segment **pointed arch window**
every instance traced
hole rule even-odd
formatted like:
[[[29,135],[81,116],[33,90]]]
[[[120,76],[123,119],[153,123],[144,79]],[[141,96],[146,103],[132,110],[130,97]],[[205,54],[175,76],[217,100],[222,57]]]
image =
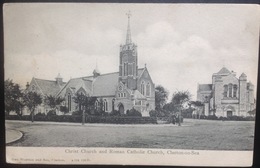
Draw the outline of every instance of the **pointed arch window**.
[[[128,65],[128,75],[133,75],[133,65],[134,64],[130,63]]]
[[[113,99],[112,102],[112,111],[114,111],[114,109],[115,99]]]
[[[96,100],[95,105],[95,109],[98,109],[99,107],[99,102],[100,101]]]
[[[103,109],[104,111],[108,111],[108,103],[106,99],[104,99],[103,104]]]
[[[71,94],[69,92],[67,97],[68,105],[68,110],[71,111]]]
[[[141,86],[141,94],[145,95],[145,85],[144,81],[142,81]]]
[[[150,96],[151,90],[151,86],[149,82],[148,82],[146,86],[146,96]]]
[[[237,97],[237,87],[238,89],[237,85],[233,85],[233,97]]]
[[[127,75],[128,64],[126,63],[124,63],[124,76],[128,76]]]

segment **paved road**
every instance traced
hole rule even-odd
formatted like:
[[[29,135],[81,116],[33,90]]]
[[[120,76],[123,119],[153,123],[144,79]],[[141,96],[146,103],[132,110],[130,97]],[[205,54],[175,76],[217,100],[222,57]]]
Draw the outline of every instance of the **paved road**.
[[[217,121],[201,120],[185,119],[184,126],[179,127],[171,124],[163,125],[124,125],[102,124],[87,124],[83,126],[79,123],[63,123],[41,122],[36,122],[32,123],[28,121],[6,121],[6,128],[9,129],[21,131],[24,135],[21,139],[8,145],[13,146],[22,146],[45,147],[123,147],[146,148],[169,148],[174,149],[223,150],[253,150],[254,132],[254,122],[248,121]]]

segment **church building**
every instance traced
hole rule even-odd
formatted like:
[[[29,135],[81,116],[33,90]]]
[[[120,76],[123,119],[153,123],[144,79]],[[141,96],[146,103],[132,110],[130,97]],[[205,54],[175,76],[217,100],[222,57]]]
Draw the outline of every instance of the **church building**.
[[[68,109],[70,113],[79,109],[73,99],[73,98],[77,93],[89,96],[98,97],[98,101],[94,105],[99,106],[99,100],[102,99],[103,107],[105,112],[109,112],[117,110],[122,114],[125,114],[127,110],[134,108],[143,114],[141,116],[149,116],[149,111],[154,110],[155,108],[155,86],[146,66],[143,68],[138,68],[138,58],[137,45],[131,41],[130,19],[130,15],[128,15],[128,22],[126,40],[125,44],[120,45],[119,60],[119,71],[117,72],[103,74],[97,69],[97,65],[93,72],[93,75],[70,79],[68,82],[63,82],[62,78],[59,73],[56,79],[52,81],[34,78],[31,81],[27,86],[27,90],[38,92],[44,97],[48,95],[65,98],[64,104]],[[47,113],[50,108],[43,104],[37,108],[37,112]]]
[[[254,90],[254,86],[251,82],[247,82],[247,78],[246,74],[242,73],[239,78],[236,77],[236,73],[227,69],[227,68],[223,67],[220,71],[212,75],[212,84],[198,84],[197,93],[197,101],[201,101],[204,105],[204,113],[206,116],[215,114],[216,116],[229,117],[234,115],[239,116],[249,116],[248,111],[254,110],[255,108]]]

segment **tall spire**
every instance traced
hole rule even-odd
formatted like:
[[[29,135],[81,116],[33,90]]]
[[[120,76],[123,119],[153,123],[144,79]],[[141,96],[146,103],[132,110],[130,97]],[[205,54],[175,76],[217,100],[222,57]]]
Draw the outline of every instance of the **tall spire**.
[[[128,24],[127,31],[126,40],[126,44],[131,44],[132,43],[131,36],[130,23],[131,12],[130,11],[127,13],[126,14],[128,17]]]
[[[97,59],[96,60],[96,66],[93,72],[94,77],[96,77],[100,75],[101,74],[98,68]]]

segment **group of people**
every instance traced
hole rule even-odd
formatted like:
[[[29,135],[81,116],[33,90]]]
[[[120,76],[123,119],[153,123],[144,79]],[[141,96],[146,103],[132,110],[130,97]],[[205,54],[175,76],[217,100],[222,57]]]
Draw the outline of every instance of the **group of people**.
[[[174,124],[178,123],[180,126],[181,120],[181,116],[179,114],[175,114],[171,116],[171,120],[172,124]]]

